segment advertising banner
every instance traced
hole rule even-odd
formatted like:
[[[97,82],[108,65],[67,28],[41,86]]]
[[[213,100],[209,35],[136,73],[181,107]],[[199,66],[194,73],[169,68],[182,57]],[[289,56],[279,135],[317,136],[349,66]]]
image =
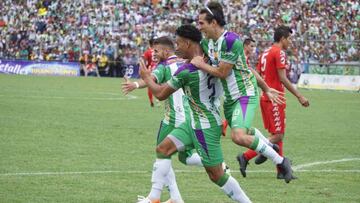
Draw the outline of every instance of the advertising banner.
[[[4,60],[0,59],[0,73],[7,74],[13,74],[30,75],[53,76],[80,76],[80,64],[73,62],[66,62],[44,61],[38,61],[16,60]]]
[[[355,76],[333,75],[329,75],[309,74],[302,74],[298,83],[298,87],[302,88],[317,89],[321,89],[340,90],[344,90],[359,91],[360,89],[360,76]]]
[[[126,68],[125,76],[128,78],[137,78],[141,77],[139,75],[139,65],[137,64],[133,64],[135,65],[127,65]]]

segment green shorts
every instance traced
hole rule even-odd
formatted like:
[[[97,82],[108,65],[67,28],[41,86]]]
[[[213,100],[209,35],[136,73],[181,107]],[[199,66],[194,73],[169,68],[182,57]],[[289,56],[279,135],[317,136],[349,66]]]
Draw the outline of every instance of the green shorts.
[[[220,139],[221,138],[222,126],[218,126],[216,127],[205,129],[195,129],[195,135],[196,139],[194,143],[196,150],[200,156],[202,160],[203,165],[206,167],[210,167],[218,165],[222,163],[223,161],[223,157]]]
[[[259,97],[257,96],[245,96],[241,97],[235,102],[231,104],[225,104],[224,102],[224,111],[225,117],[228,122],[230,127],[233,128],[248,128],[252,127],[252,123],[255,115],[256,109],[258,108],[259,102]]]
[[[194,133],[191,127],[190,123],[186,122],[183,123],[178,127],[177,128],[174,126],[166,124],[163,122],[161,122],[157,138],[157,145],[159,144],[168,136],[176,138],[176,143],[177,147],[182,144],[182,148],[178,150],[179,152],[179,158],[180,156],[185,157],[187,157],[192,155],[192,150],[195,149],[194,144]],[[185,155],[180,155],[180,153],[185,153]],[[180,141],[181,143],[178,142]]]

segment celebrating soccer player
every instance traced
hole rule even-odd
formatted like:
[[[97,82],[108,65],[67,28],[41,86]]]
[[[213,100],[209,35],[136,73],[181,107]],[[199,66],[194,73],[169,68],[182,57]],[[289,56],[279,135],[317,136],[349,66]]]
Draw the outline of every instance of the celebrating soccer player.
[[[221,119],[219,110],[220,104],[219,98],[222,93],[220,81],[216,78],[198,69],[193,64],[187,63],[179,68],[171,79],[167,83],[160,86],[151,79],[150,71],[142,67],[140,70],[140,75],[157,98],[161,100],[166,98],[182,87],[189,101],[191,112],[191,126],[195,134],[193,142],[210,179],[222,189],[229,197],[238,202],[250,202],[249,198],[245,194],[236,180],[230,175],[224,172],[222,167],[223,157],[220,141],[221,135]],[[177,29],[176,34],[177,51],[182,58],[190,60],[196,56],[203,56],[203,52],[199,43],[202,38],[201,32],[193,26],[189,25],[183,25]],[[174,153],[184,145],[180,140],[166,138],[160,145],[158,153],[166,155]],[[165,178],[167,171],[164,170],[163,176],[158,178]]]
[[[224,111],[225,116],[228,121],[231,128],[231,136],[234,143],[252,149],[270,159],[281,169],[280,171],[285,178],[286,183],[291,182],[292,172],[291,165],[289,160],[280,156],[273,148],[274,145],[265,138],[259,130],[251,126],[259,100],[258,88],[255,76],[247,66],[242,43],[237,34],[224,30],[225,21],[222,6],[216,2],[210,2],[207,7],[200,11],[198,23],[200,29],[206,38],[201,43],[203,50],[210,59],[211,66],[204,61],[203,57],[199,56],[196,57],[190,62],[200,69],[216,77],[221,78],[221,80],[225,94]],[[277,91],[264,86],[264,91],[272,101],[283,103],[276,95]],[[247,162],[243,161],[243,156],[239,155],[237,158],[239,162],[241,173],[246,176],[245,170]]]

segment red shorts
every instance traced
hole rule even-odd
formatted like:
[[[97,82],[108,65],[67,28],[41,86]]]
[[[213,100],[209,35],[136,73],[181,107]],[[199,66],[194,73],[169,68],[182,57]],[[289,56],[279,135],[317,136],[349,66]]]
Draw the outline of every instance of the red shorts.
[[[268,130],[269,133],[274,134],[284,134],[285,130],[285,123],[286,119],[285,116],[285,112],[286,104],[278,105],[280,104],[273,104],[269,101],[261,100],[260,103],[262,115],[263,120],[264,128]]]

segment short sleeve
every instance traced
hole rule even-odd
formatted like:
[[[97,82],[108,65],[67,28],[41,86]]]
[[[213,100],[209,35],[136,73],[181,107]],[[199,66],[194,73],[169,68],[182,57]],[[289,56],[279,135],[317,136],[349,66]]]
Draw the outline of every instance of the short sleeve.
[[[284,51],[282,50],[278,50],[280,51],[275,52],[275,67],[278,69],[285,69],[286,67],[286,55]]]
[[[156,78],[157,83],[162,83],[166,82],[165,79],[165,73],[166,69],[165,71],[166,67],[162,64],[160,64],[152,71],[152,75]]]
[[[240,56],[241,52],[243,52],[243,47],[241,42],[239,41],[241,40],[236,40],[232,46],[230,50],[229,51],[226,44],[226,40],[224,40],[222,45],[221,48],[220,57],[220,61],[221,61],[232,64],[236,64],[237,61],[239,56]]]

